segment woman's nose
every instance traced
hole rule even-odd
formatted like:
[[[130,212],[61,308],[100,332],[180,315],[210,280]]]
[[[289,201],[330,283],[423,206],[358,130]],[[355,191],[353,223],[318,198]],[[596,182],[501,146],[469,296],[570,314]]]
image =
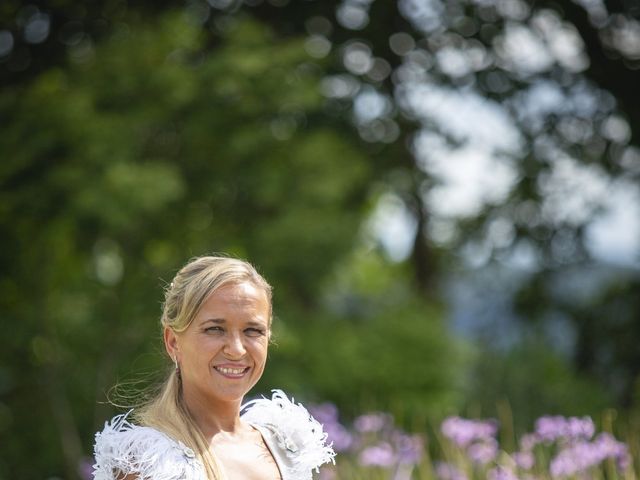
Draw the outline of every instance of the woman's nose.
[[[235,359],[241,358],[245,355],[246,351],[244,344],[240,335],[229,335],[223,351],[228,357]]]

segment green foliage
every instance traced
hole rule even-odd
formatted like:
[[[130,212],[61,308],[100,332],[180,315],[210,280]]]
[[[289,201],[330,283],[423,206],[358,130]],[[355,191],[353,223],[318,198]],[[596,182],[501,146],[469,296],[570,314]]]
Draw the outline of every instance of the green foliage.
[[[597,417],[604,409],[613,404],[612,394],[606,391],[593,380],[579,375],[571,368],[570,363],[541,342],[530,341],[514,346],[506,352],[480,351],[468,383],[468,401],[467,410],[477,415],[502,417],[506,414],[510,415],[506,409],[515,413],[514,421],[516,429],[520,431],[532,424],[535,419],[543,415],[554,414],[573,416],[590,415]]]
[[[441,415],[446,410],[461,404],[461,381],[468,356],[463,344],[454,340],[444,326],[442,309],[419,299],[409,282],[402,266],[389,264],[373,251],[358,251],[344,262],[328,280],[323,301],[330,313],[318,313],[299,318],[305,312],[288,310],[276,319],[276,344],[262,384],[283,385],[294,391],[305,391],[319,399],[332,399],[345,414],[353,416],[365,409],[375,410],[389,408],[410,418]]]
[[[7,447],[0,463],[0,477],[41,478],[53,474],[75,479],[78,459],[90,453],[92,434],[110,413],[103,394],[121,376],[130,372],[134,359],[152,369],[163,369],[159,356],[148,355],[160,349],[158,319],[162,283],[191,255],[221,250],[250,257],[274,284],[282,308],[312,309],[318,305],[316,290],[332,267],[332,260],[350,249],[366,206],[365,186],[375,172],[342,132],[306,121],[322,108],[316,69],[298,40],[277,41],[259,24],[241,20],[214,50],[207,46],[200,30],[175,13],[144,24],[131,23],[82,55],[71,53],[68,65],[45,72],[30,84],[3,90],[0,97],[1,116],[13,118],[0,139],[0,233],[3,239],[0,305],[11,334],[0,356],[0,442]]]
[[[123,28],[82,55],[72,51],[68,65],[45,72],[31,84],[2,91],[0,110],[13,118],[0,139],[0,151],[6,160],[0,167],[0,230],[3,240],[0,304],[12,333],[0,356],[0,442],[7,446],[0,467],[0,477],[38,478],[53,475],[76,478],[79,459],[90,454],[93,433],[112,412],[104,395],[111,386],[139,370],[161,372],[164,368],[158,321],[162,285],[189,256],[220,250],[248,257],[257,264],[274,285],[281,345],[273,349],[271,365],[262,384],[335,400],[343,404],[401,397],[414,408],[435,408],[452,400],[456,369],[442,368],[442,358],[453,355],[440,310],[416,299],[404,273],[367,254],[335,271],[335,259],[346,258],[359,234],[361,221],[369,206],[367,188],[377,173],[343,130],[322,121],[322,100],[318,92],[318,66],[311,62],[298,40],[276,41],[262,25],[240,20],[215,49],[208,47],[200,30],[176,14]],[[351,315],[340,298],[355,297],[361,313]],[[17,442],[11,432],[22,430]]]

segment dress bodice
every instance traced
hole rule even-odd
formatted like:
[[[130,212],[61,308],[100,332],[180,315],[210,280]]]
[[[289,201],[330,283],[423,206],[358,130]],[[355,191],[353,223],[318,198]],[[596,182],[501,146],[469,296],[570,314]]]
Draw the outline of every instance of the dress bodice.
[[[138,474],[141,479],[164,480],[208,480],[203,466],[192,449],[156,429],[132,424],[127,419],[129,413],[117,416],[105,424],[104,429],[96,434],[94,449],[94,480],[114,480],[114,472],[129,474]],[[313,470],[317,471],[321,464],[333,462],[335,454],[330,445],[326,445],[326,436],[320,423],[315,420],[301,404],[294,403],[281,390],[274,390],[271,399],[252,400],[242,407],[241,418],[258,430],[272,454],[280,471],[283,480],[311,480]]]

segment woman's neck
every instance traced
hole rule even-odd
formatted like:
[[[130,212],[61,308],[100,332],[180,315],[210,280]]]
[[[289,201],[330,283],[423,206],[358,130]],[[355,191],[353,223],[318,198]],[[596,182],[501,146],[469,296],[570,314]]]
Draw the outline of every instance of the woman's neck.
[[[183,399],[186,407],[194,420],[206,438],[211,439],[217,434],[221,432],[234,434],[242,429],[243,425],[240,419],[240,410],[242,399],[226,402],[220,401],[216,401],[183,391]]]

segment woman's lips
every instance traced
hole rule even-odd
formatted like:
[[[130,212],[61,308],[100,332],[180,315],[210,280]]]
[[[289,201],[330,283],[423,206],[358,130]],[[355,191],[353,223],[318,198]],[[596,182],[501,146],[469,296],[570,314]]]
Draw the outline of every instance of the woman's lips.
[[[245,366],[217,365],[219,366],[214,366],[215,370],[222,375],[227,378],[233,378],[235,379],[244,377],[251,367]]]

